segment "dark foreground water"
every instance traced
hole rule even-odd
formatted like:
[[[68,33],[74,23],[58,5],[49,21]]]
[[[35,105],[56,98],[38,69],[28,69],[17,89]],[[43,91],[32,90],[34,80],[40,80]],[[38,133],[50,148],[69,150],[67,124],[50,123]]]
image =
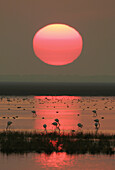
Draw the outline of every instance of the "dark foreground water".
[[[0,169],[3,170],[11,169],[12,170],[32,170],[51,169],[60,169],[64,170],[66,169],[71,170],[69,169],[78,170],[76,169],[83,170],[114,170],[115,166],[115,160],[114,156],[98,155],[68,155],[65,153],[58,153],[56,154],[55,152],[50,155],[47,155],[43,153],[41,154],[36,154],[32,153],[32,154],[17,155],[13,154],[8,156],[6,155],[0,154]]]

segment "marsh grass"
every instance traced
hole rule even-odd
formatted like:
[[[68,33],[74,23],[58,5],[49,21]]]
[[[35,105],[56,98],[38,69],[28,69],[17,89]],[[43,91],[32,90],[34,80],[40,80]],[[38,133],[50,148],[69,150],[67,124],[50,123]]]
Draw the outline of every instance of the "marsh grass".
[[[4,132],[0,132],[0,151],[3,153],[9,154],[14,153],[20,153],[20,154],[33,152],[40,153],[45,153],[50,154],[53,152],[65,152],[68,154],[84,154],[88,153],[93,154],[107,154],[111,155],[115,153],[115,135],[98,134],[90,133],[85,133],[81,132],[72,134],[63,134],[65,133],[59,134],[55,132],[53,133],[47,133],[47,134],[35,132],[29,132],[9,131],[2,131]]]

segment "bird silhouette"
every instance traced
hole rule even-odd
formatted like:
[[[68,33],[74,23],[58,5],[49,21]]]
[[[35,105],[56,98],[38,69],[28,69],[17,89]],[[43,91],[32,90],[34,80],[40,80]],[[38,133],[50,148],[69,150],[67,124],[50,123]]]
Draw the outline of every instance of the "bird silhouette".
[[[71,129],[72,136],[75,132],[75,130],[74,129],[72,131]]]
[[[58,124],[59,123],[59,119],[56,118],[55,120]]]
[[[57,127],[57,123],[55,122],[54,122],[51,124]]]
[[[80,123],[79,123],[76,125],[80,128],[82,128],[84,126]]]
[[[95,123],[94,126],[95,124],[96,133],[96,135],[100,127],[99,119],[95,119],[95,121],[94,119]]]
[[[99,119],[96,119],[93,121],[98,122],[99,122]]]
[[[96,117],[97,115],[97,114],[96,110],[91,111],[93,112],[93,117]]]
[[[52,123],[52,125],[56,126],[55,132],[57,128],[59,131],[60,134],[60,127],[59,129],[60,126],[59,119],[55,119],[55,122]]]
[[[47,126],[45,123],[43,126],[45,130],[46,134],[47,132],[47,128],[46,130]]]
[[[33,110],[33,112],[32,110],[33,116],[37,116],[36,111]]]
[[[13,122],[9,121],[7,123],[6,130],[9,128],[12,123]]]

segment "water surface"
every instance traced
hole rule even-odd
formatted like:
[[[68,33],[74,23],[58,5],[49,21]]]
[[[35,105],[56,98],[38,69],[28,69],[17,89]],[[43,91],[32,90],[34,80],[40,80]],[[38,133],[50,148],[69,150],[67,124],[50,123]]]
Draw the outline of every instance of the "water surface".
[[[23,97],[15,96],[1,96],[0,101],[0,129],[3,130],[6,128],[6,125],[9,120],[13,122],[11,126],[11,130],[31,130],[44,131],[43,124],[47,124],[47,130],[49,131],[53,131],[56,129],[55,128],[52,124],[56,118],[58,118],[60,122],[60,128],[61,132],[67,132],[67,133],[74,129],[74,130],[78,131],[80,130],[77,125],[78,123],[82,123],[83,124],[83,128],[81,129],[85,132],[86,131],[91,131],[89,132],[95,131],[94,120],[95,119],[99,119],[100,123],[100,127],[99,132],[108,133],[114,133],[115,131],[115,97],[91,97],[69,96],[21,96]],[[97,116],[91,111],[96,110],[97,114]],[[36,117],[32,112],[32,111],[36,111]]]
[[[115,165],[115,161],[114,156],[100,155],[68,155],[65,153],[58,153],[56,154],[55,152],[50,155],[47,155],[43,153],[41,154],[36,154],[32,153],[32,154],[17,155],[13,154],[8,156],[6,155],[0,154],[0,169],[5,170],[9,169],[16,170],[30,170],[35,169],[33,170],[50,169],[66,169],[71,170],[69,169],[77,170],[75,169],[86,170],[114,170]]]
[[[55,126],[51,125],[57,117],[59,119],[61,132],[67,133],[71,133],[71,130],[87,132],[95,132],[94,119],[99,119],[100,123],[100,127],[99,132],[108,133],[115,133],[115,97],[91,97],[69,96],[10,96],[1,96],[0,101],[0,130],[5,130],[8,121],[12,121],[11,130],[32,131],[44,132],[43,124],[47,124],[47,130],[51,132],[55,130]],[[56,154],[55,152],[50,155],[32,153],[25,155],[12,154],[7,156],[0,153],[0,169],[4,170],[8,169],[17,170],[30,170],[35,169],[33,170],[48,169],[68,169],[93,170],[91,169],[98,170],[113,170],[115,166],[114,156],[100,155],[91,155],[87,154],[83,155],[67,155],[65,152]],[[77,125],[79,123],[83,123],[83,128],[79,129]],[[91,111],[96,110],[97,116]],[[36,114],[33,114],[32,111],[35,111]]]

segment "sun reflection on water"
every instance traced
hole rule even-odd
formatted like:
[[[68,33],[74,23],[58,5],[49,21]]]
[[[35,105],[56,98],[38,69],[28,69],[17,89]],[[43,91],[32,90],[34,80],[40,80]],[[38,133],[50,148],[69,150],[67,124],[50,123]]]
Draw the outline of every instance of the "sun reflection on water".
[[[75,156],[73,155],[70,156],[68,155],[64,152],[63,153],[59,152],[59,153],[54,152],[50,155],[43,154],[39,154],[41,155],[35,154],[35,157],[33,158],[35,161],[35,162],[39,163],[45,167],[43,168],[48,167],[48,168],[52,167],[57,168],[59,167],[61,168],[64,167],[62,168],[66,167],[65,168],[69,166],[70,167],[72,167],[72,163],[73,165],[72,159],[75,159]]]
[[[56,130],[55,129],[55,127],[51,124],[53,123],[55,119],[59,119],[60,125],[60,130],[66,132],[64,131],[76,130],[78,129],[77,125],[80,121],[79,116],[81,114],[80,111],[79,106],[77,103],[79,99],[80,101],[80,97],[68,96],[34,96],[34,97],[36,101],[35,105],[36,113],[39,118],[35,120],[35,129],[44,130],[43,125],[44,124],[48,125],[47,126],[47,130],[52,131]]]

